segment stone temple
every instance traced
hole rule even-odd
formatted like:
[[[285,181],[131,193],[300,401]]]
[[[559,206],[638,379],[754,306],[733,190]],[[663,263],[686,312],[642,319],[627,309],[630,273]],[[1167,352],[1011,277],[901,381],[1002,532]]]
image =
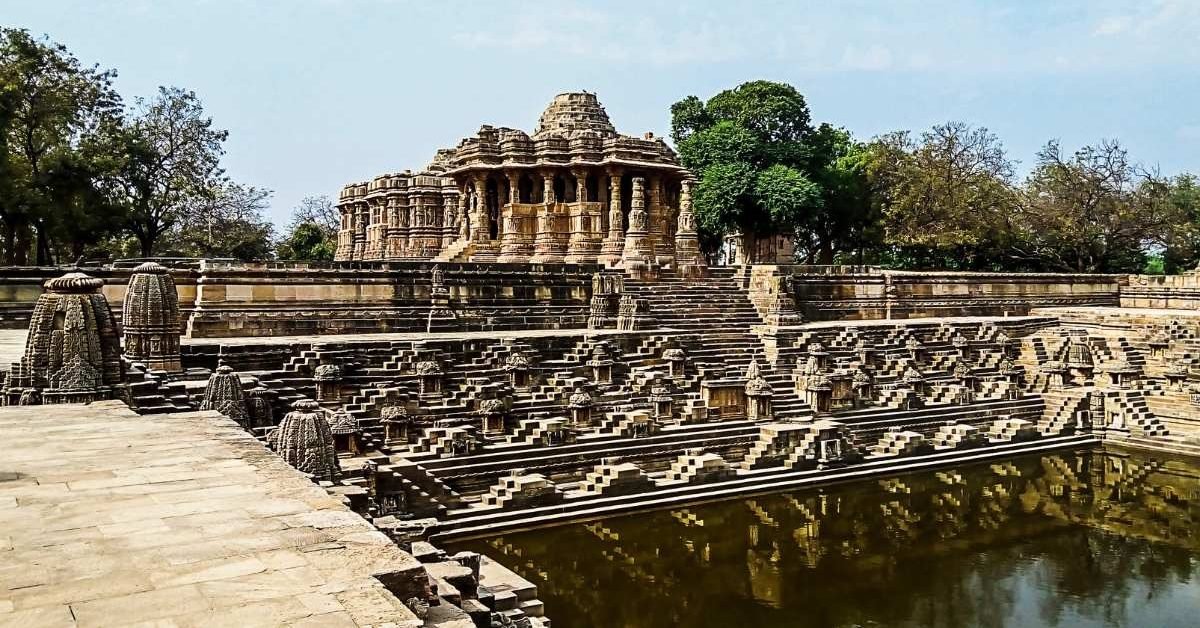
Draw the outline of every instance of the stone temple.
[[[698,263],[694,221],[686,188],[690,176],[664,141],[648,132],[641,138],[619,134],[594,94],[584,92],[558,94],[542,114],[532,135],[517,129],[483,125],[474,137],[462,139],[455,148],[440,150],[424,171],[380,175],[368,182],[348,184],[340,193],[341,224],[336,260],[420,260],[519,263],[599,263],[609,267],[636,267],[656,263],[693,265]]]
[[[343,189],[337,261],[330,263],[133,260],[74,268],[0,268],[0,349],[6,351],[0,423],[0,624],[110,626],[115,620],[176,625],[544,626],[576,624],[539,596],[556,591],[553,572],[519,556],[500,534],[587,520],[606,557],[646,584],[646,568],[627,560],[605,517],[666,508],[680,527],[692,526],[688,505],[812,487],[927,468],[952,478],[955,466],[989,462],[998,478],[1012,457],[1086,451],[1200,454],[1200,273],[1160,276],[892,271],[875,267],[762,264],[706,267],[696,248],[690,177],[661,138],[620,136],[593,93],[555,96],[532,133],[485,126],[419,172],[387,175]],[[1112,469],[1117,486],[1133,486],[1161,467]],[[985,487],[994,499],[1005,498],[1006,479]],[[776,518],[759,509],[752,514],[765,531]],[[1165,509],[1187,495],[1156,493]],[[457,544],[475,539],[489,543],[479,552]]]

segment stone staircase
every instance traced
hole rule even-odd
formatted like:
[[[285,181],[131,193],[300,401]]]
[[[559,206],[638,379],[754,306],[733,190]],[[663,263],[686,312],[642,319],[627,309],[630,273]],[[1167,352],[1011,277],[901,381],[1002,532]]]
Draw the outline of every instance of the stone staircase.
[[[580,485],[580,490],[584,493],[603,496],[623,495],[653,489],[655,484],[637,465],[630,463],[619,463],[613,464],[605,463],[598,466],[592,471],[587,474],[584,480]]]
[[[896,427],[888,429],[879,441],[871,450],[874,456],[900,456],[915,455],[928,449],[923,433],[917,432]]]
[[[140,414],[155,414],[190,411],[194,408],[186,387],[181,381],[170,381],[162,374],[149,371],[139,363],[127,364],[126,373],[132,406]]]
[[[1088,399],[1090,389],[1072,388],[1059,391],[1049,391],[1041,394],[1046,404],[1041,417],[1036,424],[1038,432],[1044,436],[1048,436],[1073,433],[1075,428],[1077,413],[1088,410]]]
[[[715,453],[695,452],[690,452],[682,455],[673,462],[666,475],[666,483],[698,483],[723,480],[733,476],[735,472],[721,456]]]
[[[949,421],[939,427],[931,439],[933,446],[936,450],[955,449],[985,445],[987,441],[986,437],[976,426],[959,423],[955,421]]]
[[[737,277],[737,269],[727,267],[709,268],[707,276],[694,279],[677,278],[673,273],[665,272],[655,281],[645,281],[627,277],[624,283],[625,292],[649,302],[651,313],[661,327],[680,329],[704,330],[740,328],[748,331],[749,327],[763,322],[747,295],[744,279]]]
[[[990,441],[997,442],[1009,442],[1029,440],[1035,440],[1041,436],[1035,424],[1026,420],[1015,418],[1002,418],[993,422],[987,434]]]
[[[1131,432],[1140,431],[1140,435],[1150,437],[1164,436],[1168,434],[1168,429],[1150,410],[1144,396],[1140,390],[1122,390],[1110,391],[1106,396],[1109,404],[1113,404],[1122,414],[1125,420],[1125,426]]]

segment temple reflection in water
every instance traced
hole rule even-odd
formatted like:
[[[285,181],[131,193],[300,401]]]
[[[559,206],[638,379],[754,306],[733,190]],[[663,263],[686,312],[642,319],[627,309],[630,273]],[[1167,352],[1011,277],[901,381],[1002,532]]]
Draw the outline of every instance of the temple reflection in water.
[[[575,626],[646,628],[665,626],[985,626],[1196,625],[1195,611],[1200,610],[1200,585],[1194,578],[1200,559],[1195,523],[1200,511],[1200,462],[1098,451],[1060,453],[870,481],[828,489],[739,500],[509,535],[462,545],[485,550],[538,585],[542,599]]]

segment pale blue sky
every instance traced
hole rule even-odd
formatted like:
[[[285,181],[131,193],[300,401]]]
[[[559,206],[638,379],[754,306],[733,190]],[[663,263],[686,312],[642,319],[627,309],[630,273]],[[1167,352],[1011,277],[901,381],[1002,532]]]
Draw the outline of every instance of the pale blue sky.
[[[957,119],[990,127],[1025,168],[1046,139],[1059,138],[1069,148],[1111,137],[1122,139],[1135,159],[1171,172],[1200,172],[1200,0],[1070,0],[1009,2],[916,0],[833,2],[428,2],[353,0],[236,1],[232,0],[0,0],[0,23],[49,34],[84,60],[119,69],[118,89],[127,97],[152,94],[158,84],[195,89],[219,125],[230,130],[225,167],[240,181],[275,190],[271,218],[284,223],[291,207],[304,195],[335,194],[342,184],[384,172],[423,167],[438,147],[451,146],[484,123],[532,129],[542,108],[557,92],[582,89],[596,92],[620,131],[668,133],[670,104],[688,94],[706,97],[745,80],[762,78],[790,82],[806,95],[815,120],[844,125],[861,137]]]

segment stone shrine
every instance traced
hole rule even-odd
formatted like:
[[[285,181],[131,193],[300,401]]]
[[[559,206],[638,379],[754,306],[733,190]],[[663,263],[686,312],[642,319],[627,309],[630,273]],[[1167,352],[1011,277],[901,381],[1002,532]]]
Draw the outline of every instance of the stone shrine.
[[[79,272],[72,272],[44,282],[45,291],[38,299],[31,316],[24,354],[19,362],[13,364],[4,382],[3,399],[7,405],[46,403],[82,403],[115,397],[122,383],[123,375],[120,340],[115,320],[105,297],[100,291],[104,281]]]
[[[147,262],[135,268],[130,278],[122,310],[126,314],[122,321],[125,357],[133,361],[140,362],[150,369],[170,373],[182,372],[180,357],[180,323],[178,294],[168,268],[153,262]]]
[[[340,193],[341,224],[336,255],[337,260],[413,260],[603,264],[616,267],[678,266],[684,275],[703,271],[691,208],[689,175],[664,141],[650,133],[640,138],[619,134],[594,93],[570,92],[557,95],[544,112],[532,134],[506,127],[482,126],[475,136],[461,140],[455,148],[440,150],[422,172],[381,175],[368,182],[349,184]]]

